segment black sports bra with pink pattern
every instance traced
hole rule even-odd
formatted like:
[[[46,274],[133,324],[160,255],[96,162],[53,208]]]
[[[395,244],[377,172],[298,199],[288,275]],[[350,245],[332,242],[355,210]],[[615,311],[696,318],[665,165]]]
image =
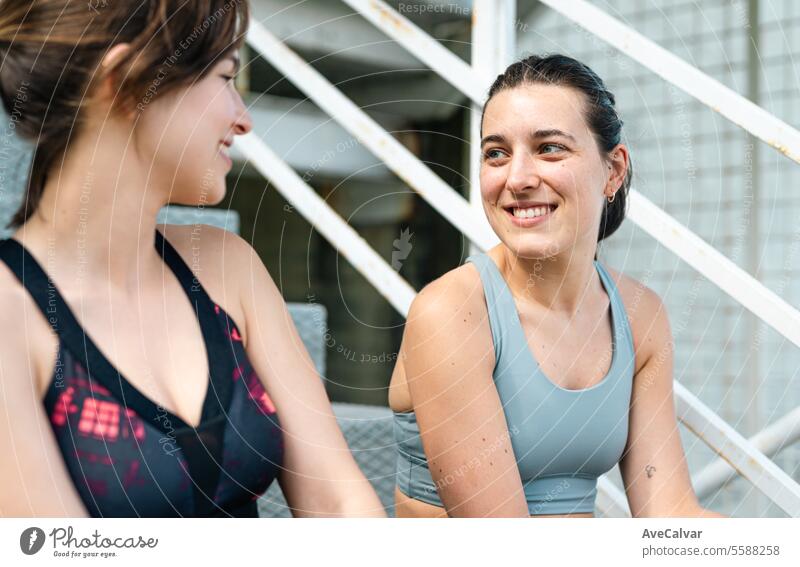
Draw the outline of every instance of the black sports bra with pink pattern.
[[[283,439],[275,407],[249,362],[237,326],[224,310],[213,302],[174,247],[156,230],[156,249],[180,282],[190,300],[199,321],[207,353],[210,375],[199,426],[193,427],[140,393],[105,357],[86,334],[57,289],[33,256],[15,239],[0,240],[0,256],[26,288],[60,339],[55,368],[44,399],[44,406],[70,476],[86,508],[93,517],[257,516],[257,500],[279,473],[283,454]]]

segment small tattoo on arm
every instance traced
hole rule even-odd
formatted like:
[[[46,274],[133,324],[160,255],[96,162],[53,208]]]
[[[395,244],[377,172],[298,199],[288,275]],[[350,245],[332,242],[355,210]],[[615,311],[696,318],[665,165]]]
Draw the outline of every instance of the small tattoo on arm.
[[[648,465],[645,470],[648,478],[652,478],[653,474],[656,470],[656,468],[654,466]]]

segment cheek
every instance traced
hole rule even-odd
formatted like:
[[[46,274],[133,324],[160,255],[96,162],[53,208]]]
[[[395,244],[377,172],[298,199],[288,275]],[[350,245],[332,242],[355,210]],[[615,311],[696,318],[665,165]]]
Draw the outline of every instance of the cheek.
[[[485,166],[480,169],[479,181],[482,198],[490,204],[496,203],[500,197],[502,190],[505,185],[505,174],[503,168],[495,167],[487,167]]]
[[[573,164],[555,163],[549,165],[547,169],[543,171],[543,176],[565,199],[580,202],[588,201],[597,198],[602,192],[603,182],[594,168]]]
[[[559,192],[566,198],[573,198],[578,192],[581,185],[582,172],[567,163],[563,162],[542,163],[539,167],[539,171],[542,178],[545,182]]]
[[[594,168],[584,168],[577,171],[573,169],[564,172],[564,196],[570,205],[570,209],[577,226],[587,229],[594,227],[599,221],[603,205],[603,181]]]

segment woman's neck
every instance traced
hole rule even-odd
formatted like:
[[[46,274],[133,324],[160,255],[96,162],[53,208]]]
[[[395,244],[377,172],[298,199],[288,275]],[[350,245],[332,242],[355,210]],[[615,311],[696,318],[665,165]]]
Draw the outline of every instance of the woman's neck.
[[[139,290],[142,282],[160,274],[162,263],[154,245],[157,213],[167,201],[166,192],[148,176],[149,172],[138,163],[133,150],[123,151],[117,145],[83,142],[72,145],[62,164],[60,160],[55,163],[35,212],[13,236],[37,252],[47,261],[46,272],[66,286],[88,288],[100,283],[125,293],[134,293]]]
[[[532,259],[520,257],[501,243],[499,249],[500,269],[515,298],[531,301],[546,309],[572,315],[576,313],[597,282],[596,269],[594,263],[594,249],[581,252],[582,247],[577,246],[567,254],[541,259]]]

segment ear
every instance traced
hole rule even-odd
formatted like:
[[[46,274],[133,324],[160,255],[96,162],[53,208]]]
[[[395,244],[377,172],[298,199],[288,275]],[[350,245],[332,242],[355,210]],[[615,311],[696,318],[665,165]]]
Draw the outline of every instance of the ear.
[[[96,87],[96,91],[95,96],[97,101],[107,105],[115,104],[119,103],[121,97],[118,91],[119,85],[119,77],[115,68],[130,52],[130,44],[126,43],[119,43],[112,46],[103,57],[100,63],[98,71],[99,81]],[[134,115],[133,111],[125,114]]]
[[[629,152],[624,144],[619,144],[609,152],[608,164],[609,168],[608,179],[604,193],[606,197],[610,197],[621,187],[625,180],[627,174],[629,163]]]

